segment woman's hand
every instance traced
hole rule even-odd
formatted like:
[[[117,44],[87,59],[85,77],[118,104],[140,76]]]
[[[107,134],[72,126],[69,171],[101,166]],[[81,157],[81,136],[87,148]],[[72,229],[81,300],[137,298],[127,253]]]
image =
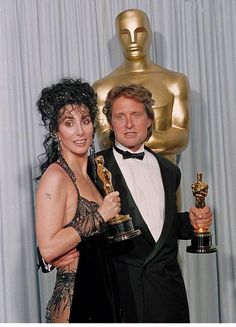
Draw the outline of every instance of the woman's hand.
[[[101,215],[105,221],[107,221],[114,217],[119,213],[121,206],[119,194],[119,192],[115,191],[116,192],[112,192],[105,196],[101,205],[98,210],[98,211]]]

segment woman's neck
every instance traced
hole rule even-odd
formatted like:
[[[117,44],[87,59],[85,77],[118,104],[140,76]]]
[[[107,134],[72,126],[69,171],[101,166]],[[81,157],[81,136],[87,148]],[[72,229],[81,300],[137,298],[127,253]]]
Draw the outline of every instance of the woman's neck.
[[[63,157],[72,171],[76,176],[82,175],[85,177],[89,176],[88,175],[87,172],[88,158],[87,154],[83,156],[73,155],[64,155],[62,154]]]

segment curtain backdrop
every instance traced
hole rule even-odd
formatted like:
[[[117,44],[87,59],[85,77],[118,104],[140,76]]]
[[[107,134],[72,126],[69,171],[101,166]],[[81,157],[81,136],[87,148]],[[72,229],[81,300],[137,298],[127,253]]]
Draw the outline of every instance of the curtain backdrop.
[[[129,8],[138,8],[144,10],[150,18],[153,35],[151,54],[153,61],[170,69],[184,73],[188,76],[191,87],[190,113],[191,123],[190,141],[186,150],[182,153],[179,164],[182,171],[182,201],[184,211],[194,204],[190,185],[196,178],[196,172],[202,170],[204,179],[209,183],[209,194],[206,202],[214,211],[214,223],[212,229],[218,249],[217,254],[195,255],[186,253],[186,245],[190,243],[181,241],[179,259],[183,272],[189,299],[191,315],[191,321],[199,323],[236,322],[236,248],[235,244],[236,226],[235,176],[236,172],[235,126],[236,116],[235,106],[236,102],[236,0],[231,0],[0,0],[0,114],[0,151],[1,155],[0,174],[0,322],[15,323],[44,322],[45,307],[52,290],[55,274],[43,274],[36,271],[36,245],[34,227],[34,195],[37,184],[32,180],[38,173],[38,155],[43,152],[42,143],[44,132],[41,126],[35,103],[42,88],[64,76],[81,77],[92,83],[110,72],[121,63],[122,57],[116,36],[114,23],[117,13]]]

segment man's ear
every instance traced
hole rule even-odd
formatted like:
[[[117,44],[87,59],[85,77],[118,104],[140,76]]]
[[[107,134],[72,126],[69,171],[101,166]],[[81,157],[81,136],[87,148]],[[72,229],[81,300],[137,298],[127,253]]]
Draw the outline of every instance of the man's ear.
[[[113,130],[113,128],[111,123],[109,123],[110,130],[114,131]]]
[[[155,121],[149,118],[149,120],[148,129],[153,123]]]

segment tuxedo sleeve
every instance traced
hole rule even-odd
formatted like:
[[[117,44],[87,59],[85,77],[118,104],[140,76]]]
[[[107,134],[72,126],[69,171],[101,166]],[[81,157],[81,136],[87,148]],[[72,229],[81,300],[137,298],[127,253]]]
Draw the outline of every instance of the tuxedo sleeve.
[[[190,212],[180,212],[178,213],[177,214],[177,231],[178,239],[186,240],[190,239],[193,234],[193,228],[190,222],[189,213]],[[180,169],[177,170],[176,183],[176,192],[178,188],[179,188],[181,180],[181,173]]]
[[[193,228],[190,222],[189,216],[189,212],[183,212],[177,214],[177,221],[178,235],[178,239],[186,240],[190,239],[193,234]]]

